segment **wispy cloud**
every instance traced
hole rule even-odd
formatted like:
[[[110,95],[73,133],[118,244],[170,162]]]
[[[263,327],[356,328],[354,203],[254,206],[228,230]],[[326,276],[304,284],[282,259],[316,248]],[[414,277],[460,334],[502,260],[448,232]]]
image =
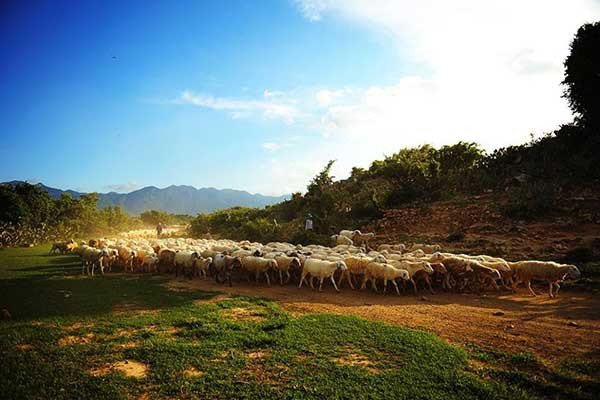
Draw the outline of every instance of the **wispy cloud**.
[[[319,0],[295,0],[295,2],[300,11],[305,17],[311,21],[315,22],[321,20],[323,12],[328,8],[327,1]]]
[[[184,91],[173,103],[182,104],[189,104],[201,107],[228,112],[234,118],[244,118],[259,115],[265,118],[274,119],[280,119],[289,124],[294,122],[301,114],[297,108],[287,99],[282,96],[280,92],[273,92],[265,89],[262,99],[249,99],[221,98],[203,94],[197,94],[191,91]]]
[[[277,143],[271,142],[266,142],[262,144],[262,147],[266,150],[270,151],[274,151],[279,150],[282,146],[282,145]]]

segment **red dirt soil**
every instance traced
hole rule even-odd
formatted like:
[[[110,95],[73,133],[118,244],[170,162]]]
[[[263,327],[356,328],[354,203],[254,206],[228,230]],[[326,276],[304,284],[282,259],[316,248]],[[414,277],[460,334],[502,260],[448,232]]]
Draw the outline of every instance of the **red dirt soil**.
[[[485,254],[505,257],[509,260],[536,259],[560,260],[568,251],[578,247],[587,247],[600,249],[600,199],[593,196],[571,199],[573,211],[559,216],[547,217],[539,221],[527,221],[505,217],[499,210],[508,199],[504,196],[489,194],[448,201],[439,201],[423,207],[408,207],[386,210],[383,217],[360,229],[365,232],[376,232],[376,243],[396,243],[421,242],[441,244],[444,251],[463,252],[470,254]],[[450,243],[446,242],[446,237],[455,232],[464,232],[464,239]]]
[[[170,282],[168,286],[173,289],[188,290],[198,289],[220,291],[226,293],[217,300],[232,295],[244,295],[270,298],[279,302],[283,308],[294,314],[313,313],[329,313],[351,315],[431,332],[454,344],[463,346],[473,344],[489,349],[510,352],[529,351],[550,360],[559,360],[566,357],[581,356],[588,358],[599,356],[600,342],[600,296],[585,292],[561,292],[557,298],[551,299],[538,288],[539,295],[535,298],[526,294],[524,288],[518,294],[503,294],[487,293],[482,295],[447,293],[398,296],[389,292],[386,296],[366,291],[354,291],[345,286],[339,294],[328,284],[320,294],[308,288],[299,289],[293,286],[273,286],[269,288],[263,283],[256,285],[243,282],[235,282],[232,288],[217,284],[211,280],[178,280]],[[492,315],[500,311],[504,315]]]

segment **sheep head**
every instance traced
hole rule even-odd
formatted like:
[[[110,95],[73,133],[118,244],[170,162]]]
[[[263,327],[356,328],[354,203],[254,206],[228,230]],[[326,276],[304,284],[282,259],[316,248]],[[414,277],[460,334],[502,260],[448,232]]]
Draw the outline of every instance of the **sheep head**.
[[[380,254],[374,257],[374,261],[380,263],[386,263],[387,260],[386,260],[385,256]]]
[[[406,280],[406,281],[410,279],[410,275],[408,271],[403,269],[399,269],[400,273],[399,278],[403,279],[401,280]]]
[[[569,279],[576,280],[581,278],[581,274],[578,268],[574,265],[565,265],[568,267],[568,271],[566,275],[565,274],[565,279]]]
[[[338,261],[336,264],[336,269],[343,271],[347,269],[347,267],[344,261]]]

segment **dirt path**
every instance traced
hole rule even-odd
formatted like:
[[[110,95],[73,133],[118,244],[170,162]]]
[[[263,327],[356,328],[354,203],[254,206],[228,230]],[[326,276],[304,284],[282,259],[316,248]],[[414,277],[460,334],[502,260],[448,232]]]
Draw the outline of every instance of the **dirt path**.
[[[235,283],[232,288],[220,285],[210,280],[200,280],[188,281],[178,280],[169,282],[168,287],[177,290],[198,289],[222,291],[227,295],[246,295],[270,298],[278,301],[287,310],[296,314],[317,312],[322,313],[350,314],[373,320],[383,321],[406,327],[430,331],[452,343],[461,345],[474,344],[490,349],[512,352],[529,351],[550,360],[556,360],[569,356],[599,357],[600,349],[600,296],[576,292],[562,292],[557,299],[551,299],[546,295],[539,295],[535,299],[521,292],[517,294],[489,294],[481,295],[440,293],[435,295],[415,296],[380,295],[366,291],[355,291],[345,288],[338,294],[329,286],[321,294],[306,288],[298,289],[292,286],[274,286],[269,288],[262,284],[257,286],[245,283]],[[500,312],[504,315],[493,315]]]

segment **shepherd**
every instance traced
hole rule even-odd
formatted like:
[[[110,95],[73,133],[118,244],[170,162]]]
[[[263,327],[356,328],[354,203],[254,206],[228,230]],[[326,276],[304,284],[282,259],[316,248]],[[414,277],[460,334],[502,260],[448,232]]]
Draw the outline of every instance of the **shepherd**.
[[[305,225],[305,230],[313,230],[313,218],[312,214],[308,213],[306,218]]]

